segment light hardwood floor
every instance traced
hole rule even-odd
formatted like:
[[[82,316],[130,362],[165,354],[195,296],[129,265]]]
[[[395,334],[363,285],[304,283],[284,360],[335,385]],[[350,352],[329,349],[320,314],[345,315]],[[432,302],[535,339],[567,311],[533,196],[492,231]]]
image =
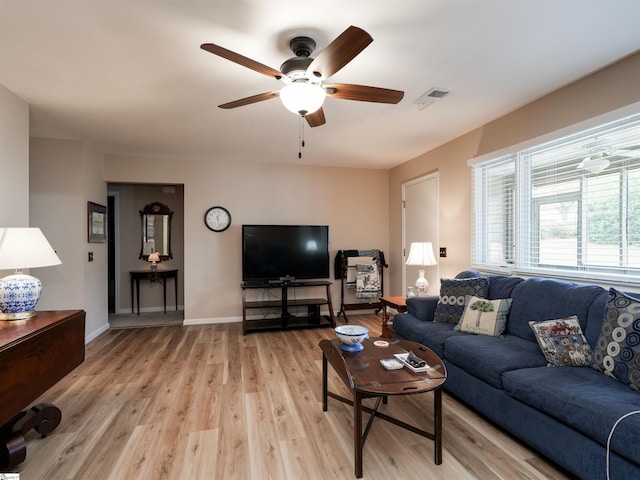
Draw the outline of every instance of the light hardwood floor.
[[[63,415],[62,423],[49,437],[42,439],[33,431],[28,435],[27,460],[14,469],[23,480],[56,479],[207,479],[353,479],[352,408],[330,398],[328,412],[321,412],[321,354],[317,342],[334,336],[332,328],[242,335],[240,324],[194,326],[174,326],[139,329],[109,330],[88,345],[85,362],[40,398],[61,408]],[[364,448],[364,479],[561,479],[569,477],[445,393],[443,401],[444,415],[443,465],[433,465],[433,442],[380,420],[375,421]],[[431,430],[431,394],[391,398],[385,411]],[[372,336],[380,334],[379,315],[350,315],[350,323],[364,324],[372,328]],[[328,380],[333,391],[349,395],[333,371]]]

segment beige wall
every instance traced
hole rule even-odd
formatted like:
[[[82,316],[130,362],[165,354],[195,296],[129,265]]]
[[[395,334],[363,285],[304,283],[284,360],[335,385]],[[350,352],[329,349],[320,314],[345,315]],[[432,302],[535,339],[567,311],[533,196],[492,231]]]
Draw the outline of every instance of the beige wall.
[[[182,184],[184,188],[184,273],[184,297],[185,319],[192,322],[213,320],[228,321],[241,319],[241,224],[325,224],[330,226],[330,246],[332,259],[338,249],[368,248],[388,249],[388,175],[386,171],[378,170],[282,165],[238,164],[231,161],[145,158],[114,155],[105,155],[105,179],[109,182],[141,182]],[[203,221],[204,212],[213,205],[223,205],[232,214],[232,226],[226,232],[214,233],[206,228]],[[339,309],[340,285],[337,281],[333,286],[332,293],[334,311]],[[315,296],[314,292],[304,292],[305,296]]]
[[[596,118],[623,109],[628,113],[639,108],[635,105],[640,101],[640,52],[540,99],[399,166],[389,170],[389,207],[390,257],[396,264],[401,257],[402,240],[401,235],[401,198],[403,182],[435,171],[439,171],[440,185],[440,237],[438,242],[440,247],[447,247],[447,258],[439,258],[439,274],[441,278],[451,277],[471,266],[471,170],[467,164],[468,160],[497,152],[501,153],[510,147],[545,137],[559,131],[565,134]],[[402,282],[400,269],[392,269],[391,274],[390,289],[392,294],[399,294]]]

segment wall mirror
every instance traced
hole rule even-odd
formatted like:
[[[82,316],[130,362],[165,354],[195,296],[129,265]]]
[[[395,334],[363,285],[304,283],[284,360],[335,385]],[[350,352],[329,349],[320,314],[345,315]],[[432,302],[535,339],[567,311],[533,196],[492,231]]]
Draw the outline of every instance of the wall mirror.
[[[164,261],[173,258],[171,247],[171,221],[173,213],[168,206],[158,202],[154,202],[147,205],[140,211],[141,223],[141,250],[139,258],[147,261],[150,253],[158,252],[160,259]]]

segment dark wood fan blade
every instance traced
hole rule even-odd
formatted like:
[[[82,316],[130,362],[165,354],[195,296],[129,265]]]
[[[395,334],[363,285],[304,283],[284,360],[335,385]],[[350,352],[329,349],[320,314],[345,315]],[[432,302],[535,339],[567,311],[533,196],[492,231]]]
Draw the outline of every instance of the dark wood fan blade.
[[[324,84],[327,95],[335,98],[371,102],[396,104],[402,100],[404,93],[403,91],[367,86],[351,84],[334,84],[328,85]]]
[[[201,45],[201,48],[211,53],[253,70],[259,73],[278,79],[282,79],[282,73],[279,71],[225,48],[214,44],[207,43]]]
[[[248,97],[230,102],[220,105],[219,104],[219,108],[230,109],[251,104],[267,100],[274,98],[278,96],[278,91],[273,91],[271,92],[267,92]]]
[[[309,66],[307,71],[311,75],[317,77],[321,76],[326,79],[337,72],[353,59],[374,40],[366,31],[354,26],[350,26],[327,46],[313,61]]]
[[[322,107],[313,113],[305,115],[305,119],[310,127],[315,127],[320,126],[325,124],[326,122],[324,114]]]

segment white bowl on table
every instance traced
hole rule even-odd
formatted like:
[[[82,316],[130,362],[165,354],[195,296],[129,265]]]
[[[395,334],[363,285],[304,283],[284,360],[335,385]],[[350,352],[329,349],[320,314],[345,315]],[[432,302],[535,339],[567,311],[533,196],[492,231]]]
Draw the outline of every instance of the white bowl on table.
[[[364,350],[362,343],[364,340],[369,338],[369,330],[367,327],[359,325],[341,325],[334,328],[335,332],[342,344],[341,347],[342,350],[354,352]]]

